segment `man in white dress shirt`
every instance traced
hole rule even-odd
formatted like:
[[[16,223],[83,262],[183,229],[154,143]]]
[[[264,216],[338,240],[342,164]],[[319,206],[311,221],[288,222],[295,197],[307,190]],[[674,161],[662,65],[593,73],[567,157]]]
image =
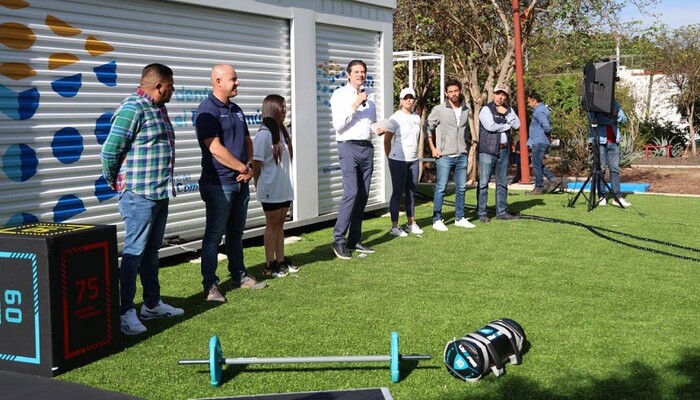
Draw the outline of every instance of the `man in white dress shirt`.
[[[364,86],[367,74],[367,65],[362,60],[353,60],[348,65],[346,71],[348,79],[348,84],[334,91],[331,97],[332,124],[335,130],[343,185],[343,196],[340,201],[337,220],[334,231],[333,251],[339,259],[352,259],[351,250],[366,253],[374,253],[372,249],[361,242],[361,227],[365,207],[367,203],[373,169],[374,148],[371,141],[372,132],[370,125],[376,121],[376,112],[374,96]],[[377,129],[378,135],[383,133],[382,129]]]

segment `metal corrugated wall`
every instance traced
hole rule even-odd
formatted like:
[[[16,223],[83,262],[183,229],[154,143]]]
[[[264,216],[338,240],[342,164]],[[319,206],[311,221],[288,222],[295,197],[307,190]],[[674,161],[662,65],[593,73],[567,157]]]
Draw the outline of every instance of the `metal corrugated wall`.
[[[197,182],[200,171],[200,152],[192,123],[193,112],[210,89],[209,72],[215,63],[232,63],[236,67],[241,83],[239,96],[234,99],[246,113],[252,135],[258,130],[261,100],[269,93],[284,95],[291,104],[289,20],[278,19],[162,1],[134,0],[114,0],[107,2],[71,0],[27,0],[24,7],[20,1],[0,5],[0,151],[2,169],[0,173],[0,225],[13,225],[35,221],[116,224],[122,242],[123,228],[114,192],[109,191],[100,176],[99,152],[109,129],[109,119],[119,103],[137,87],[142,67],[153,62],[162,62],[174,70],[176,91],[167,109],[176,128],[176,179],[178,195],[171,203],[166,237],[176,235],[184,239],[201,238],[204,225],[204,206],[199,196]],[[265,223],[258,202],[251,202],[248,224],[252,226]]]
[[[318,24],[316,37],[317,61],[317,108],[318,130],[318,188],[319,214],[321,215],[336,211],[343,192],[335,132],[332,126],[330,106],[330,98],[333,91],[347,83],[345,68],[352,59],[362,59],[367,65],[367,86],[373,89],[376,97],[378,119],[383,115],[382,102],[383,94],[381,89],[383,75],[380,50],[380,34],[377,32]],[[381,137],[374,136],[372,140],[375,148],[374,169],[368,202],[368,206],[384,202],[381,187],[386,170],[383,154],[383,141]]]

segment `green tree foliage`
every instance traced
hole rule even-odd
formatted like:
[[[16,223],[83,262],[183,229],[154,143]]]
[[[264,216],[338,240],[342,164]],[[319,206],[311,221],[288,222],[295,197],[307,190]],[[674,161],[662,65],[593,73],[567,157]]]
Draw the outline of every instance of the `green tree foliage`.
[[[394,49],[432,52],[445,54],[447,74],[463,82],[465,99],[471,115],[470,128],[473,144],[478,142],[478,112],[482,106],[492,99],[494,85],[499,82],[505,82],[514,89],[513,77],[515,72],[514,57],[515,42],[513,24],[513,0],[398,0],[394,16]],[[521,20],[522,42],[523,48],[529,51],[529,41],[534,37],[556,38],[558,45],[555,53],[563,54],[561,58],[550,57],[551,64],[563,69],[583,63],[583,59],[567,58],[567,51],[577,55],[576,48],[588,48],[586,35],[601,31],[621,30],[618,17],[620,11],[626,4],[636,4],[641,7],[658,2],[654,0],[521,0],[518,12]],[[472,146],[469,159],[469,179],[474,181],[476,146]],[[424,85],[432,76],[427,68],[415,79],[421,96],[420,85]],[[428,90],[423,90],[426,97],[418,100],[427,109],[433,105],[428,100]]]
[[[662,27],[654,32],[653,40],[655,47],[650,65],[665,74],[669,80],[679,91],[676,102],[682,115],[686,118],[689,126],[689,138],[695,138],[696,132],[696,105],[700,96],[700,24],[682,27],[669,32],[668,27]],[[693,155],[697,155],[697,146],[695,140],[689,140],[690,148]]]

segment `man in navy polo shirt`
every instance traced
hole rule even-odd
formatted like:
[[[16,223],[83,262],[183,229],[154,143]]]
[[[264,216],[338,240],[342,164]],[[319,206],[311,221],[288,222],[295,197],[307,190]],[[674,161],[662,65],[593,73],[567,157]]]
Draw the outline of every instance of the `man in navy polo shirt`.
[[[249,164],[253,155],[253,146],[241,107],[229,100],[238,94],[239,81],[235,69],[230,65],[219,64],[212,68],[211,77],[213,92],[199,105],[195,119],[195,125],[199,144],[202,151],[202,171],[199,183],[201,199],[205,202],[206,216],[205,232],[202,243],[201,271],[203,278],[202,284],[208,301],[223,302],[227,301],[218,287],[219,279],[216,273],[218,258],[218,248],[225,233],[226,237],[225,249],[234,287],[249,288],[265,288],[266,284],[247,274],[244,264],[242,240],[247,214],[249,199],[249,181],[254,174]]]

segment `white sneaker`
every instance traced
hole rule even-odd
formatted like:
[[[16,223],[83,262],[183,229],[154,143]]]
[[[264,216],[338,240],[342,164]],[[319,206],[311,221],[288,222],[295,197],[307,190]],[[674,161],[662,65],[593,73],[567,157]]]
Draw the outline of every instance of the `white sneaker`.
[[[423,234],[424,232],[417,224],[415,221],[413,224],[409,225],[407,225],[406,230],[409,232],[407,233],[412,233],[418,235]]]
[[[397,226],[391,228],[390,233],[391,235],[399,237],[407,237],[408,235],[404,230]]]
[[[628,202],[625,198],[621,197],[618,197],[619,201],[617,202],[620,206],[624,207],[628,207],[632,206],[632,203]]]
[[[142,324],[137,315],[135,309],[130,309],[124,314],[120,316],[121,324],[121,332],[126,335],[137,335],[146,332],[147,328]]]
[[[601,206],[605,206],[607,205],[607,201],[605,197],[603,197],[598,201],[598,205]]]
[[[461,218],[461,219],[456,221],[454,224],[455,226],[465,228],[475,228],[476,226],[470,222],[469,222],[467,218]]]
[[[145,304],[142,306],[140,314],[142,319],[146,320],[165,317],[170,317],[182,315],[184,314],[184,310],[180,308],[176,308],[172,306],[168,305],[164,303],[160,300],[157,306],[153,308],[148,308]]]
[[[441,231],[448,231],[448,229],[445,225],[444,222],[445,221],[441,219],[436,221],[434,221],[432,226],[434,230]]]

